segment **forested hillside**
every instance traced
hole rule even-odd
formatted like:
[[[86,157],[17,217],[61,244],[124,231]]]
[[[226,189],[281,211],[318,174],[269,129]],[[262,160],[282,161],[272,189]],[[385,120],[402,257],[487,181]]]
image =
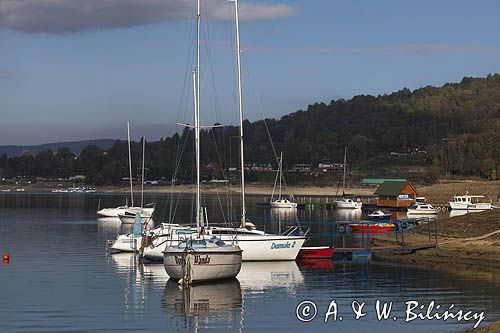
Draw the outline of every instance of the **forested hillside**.
[[[500,74],[481,78],[464,78],[460,83],[446,84],[441,87],[426,87],[412,91],[405,88],[389,95],[375,96],[364,95],[356,96],[349,100],[335,100],[328,103],[317,103],[309,105],[307,109],[286,115],[279,120],[270,119],[244,124],[246,161],[275,163],[274,153],[267,134],[269,129],[277,151],[284,151],[285,164],[289,167],[295,163],[315,163],[342,159],[343,147],[348,146],[350,164],[361,163],[377,156],[386,156],[392,152],[405,152],[418,150],[426,152],[424,164],[446,175],[475,176],[486,178],[495,178],[500,162],[499,146],[500,138]],[[99,184],[119,182],[122,177],[128,175],[126,142],[116,141],[109,150],[104,151],[95,146],[86,147],[77,158],[68,149],[61,149],[56,153],[50,150],[35,155],[25,154],[20,157],[10,158],[3,154],[0,159],[0,172],[3,177],[22,176],[54,177],[81,174],[87,175],[90,181]],[[193,154],[192,133],[186,129],[182,134],[176,134],[168,138],[147,144],[146,155],[149,179],[163,177],[171,179],[173,172],[180,178],[191,178]],[[207,166],[212,166],[216,163],[224,168],[237,165],[238,155],[237,143],[238,128],[233,126],[202,131],[202,161]],[[141,145],[137,142],[133,146],[134,171],[139,167]],[[180,164],[176,163],[181,155]]]

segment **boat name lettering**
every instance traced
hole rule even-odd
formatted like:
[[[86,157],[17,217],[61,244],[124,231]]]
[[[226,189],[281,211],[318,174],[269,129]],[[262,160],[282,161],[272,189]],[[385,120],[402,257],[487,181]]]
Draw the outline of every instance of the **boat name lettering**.
[[[194,258],[194,263],[195,265],[208,264],[210,263],[210,259],[209,255],[202,256],[200,255],[196,255],[195,253]]]
[[[275,243],[273,242],[271,246],[271,249],[283,249],[294,248],[296,242],[295,241],[292,243],[288,242],[284,243]]]

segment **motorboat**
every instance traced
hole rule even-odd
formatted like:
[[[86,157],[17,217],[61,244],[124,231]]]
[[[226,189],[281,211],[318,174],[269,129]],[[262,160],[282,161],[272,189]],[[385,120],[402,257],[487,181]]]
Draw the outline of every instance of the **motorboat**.
[[[295,202],[293,202],[288,199],[277,199],[275,200],[270,202],[271,207],[274,208],[297,208],[297,203]]]
[[[468,210],[466,211],[475,210],[487,210],[492,209],[492,204],[489,202],[481,202],[481,199],[485,197],[481,195],[469,195],[467,191],[466,195],[460,196],[454,196],[452,200],[449,203],[450,208],[453,210]]]
[[[391,217],[391,216],[390,212],[378,209],[367,215],[371,219],[390,219]]]
[[[134,211],[141,211],[141,207],[132,207],[125,205],[124,206],[120,206],[113,208],[107,208],[99,209],[97,212],[98,215],[105,217],[119,217],[120,214],[125,214],[128,210],[129,212]],[[153,205],[154,204],[147,204],[146,207],[142,208],[142,213],[143,211],[144,216],[149,216],[149,217],[153,215],[155,208],[153,207],[147,207]]]
[[[345,209],[360,209],[362,208],[362,204],[360,201],[356,201],[350,198],[342,198],[338,200],[335,200],[335,206],[336,208]]]
[[[420,204],[418,203],[414,205],[410,207],[409,207],[407,211],[408,215],[435,215],[439,213],[437,211],[432,205],[428,204]]]
[[[392,223],[374,223],[368,222],[366,223],[349,224],[349,226],[352,230],[352,232],[357,233],[365,232],[378,233],[390,231],[396,226]]]
[[[333,255],[333,250],[334,249],[329,246],[317,246],[313,247],[310,246],[306,247],[302,247],[300,251],[297,259],[299,260],[318,259],[331,259]]]

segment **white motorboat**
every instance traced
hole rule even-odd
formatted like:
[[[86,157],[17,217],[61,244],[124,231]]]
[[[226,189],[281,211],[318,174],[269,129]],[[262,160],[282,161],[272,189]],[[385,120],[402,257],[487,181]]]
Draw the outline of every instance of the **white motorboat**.
[[[380,210],[376,210],[369,214],[368,215],[369,218],[372,219],[389,219],[391,218],[391,214],[390,213],[379,209]]]
[[[469,195],[467,191],[466,195],[460,196],[454,196],[452,200],[449,203],[450,208],[453,210],[487,210],[492,209],[491,203],[487,202],[480,202],[484,196],[480,195]]]
[[[290,199],[282,198],[282,183],[284,179],[283,174],[283,168],[282,163],[283,157],[283,153],[281,152],[279,161],[278,170],[275,181],[271,198],[270,204],[271,208],[297,208],[297,203],[292,201],[293,197],[294,196],[290,195]],[[274,195],[277,184],[279,182],[278,198],[274,200]],[[285,186],[286,188],[286,183]]]
[[[115,208],[104,208],[97,211],[97,214],[106,217],[117,217],[121,214],[123,214],[128,211],[141,211],[141,207],[132,207],[128,206],[124,205],[126,206],[119,206]],[[146,216],[152,216],[154,212],[155,208],[153,207],[144,207],[143,209],[142,207],[143,214]]]
[[[345,193],[346,180],[346,176],[347,154],[347,147],[345,147],[344,152],[343,174],[342,184],[342,188],[343,194],[342,198],[334,201],[335,205],[336,208],[345,209],[361,209],[362,207],[362,203],[359,199],[355,200],[351,198],[346,198],[344,193]]]
[[[275,200],[270,202],[271,207],[274,208],[297,208],[297,203],[293,202],[288,199],[277,199]]]
[[[362,204],[360,201],[356,201],[350,198],[343,198],[335,201],[335,206],[336,208],[347,209],[360,209],[362,208]]]
[[[428,204],[418,204],[418,203],[414,205],[410,207],[409,207],[407,211],[408,215],[435,215],[439,213],[437,211],[432,205]]]

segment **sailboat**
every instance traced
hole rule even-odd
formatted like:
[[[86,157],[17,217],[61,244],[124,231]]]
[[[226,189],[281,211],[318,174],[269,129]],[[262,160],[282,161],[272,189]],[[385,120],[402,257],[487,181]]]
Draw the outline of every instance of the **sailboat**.
[[[135,212],[142,211],[142,215],[152,216],[154,212],[154,207],[148,207],[151,205],[146,205],[146,207],[134,207],[133,183],[132,174],[131,151],[130,126],[129,122],[127,122],[128,145],[129,165],[129,176],[130,188],[131,206],[128,206],[128,202],[126,205],[113,208],[108,208],[98,209],[97,212],[98,215],[106,217],[119,217],[120,214],[125,214],[125,211],[134,212],[131,223],[133,223],[135,216]]]
[[[343,194],[342,198],[334,201],[335,205],[336,208],[355,209],[360,209],[362,208],[362,204],[360,201],[345,197],[346,174],[347,156],[347,147],[345,147],[344,152],[343,174],[342,188]]]
[[[197,68],[193,72],[194,111],[195,131],[196,175],[196,230],[187,230],[183,233],[177,232],[177,242],[167,246],[163,252],[165,270],[172,279],[179,280],[179,284],[189,285],[193,283],[233,278],[238,274],[241,268],[242,254],[240,247],[232,242],[227,244],[215,236],[209,237],[204,235],[204,209],[201,205],[200,154],[200,105],[199,82],[200,61],[199,57],[200,43],[200,0],[197,0]]]
[[[279,234],[271,234],[257,229],[252,223],[247,220],[246,213],[245,179],[244,172],[243,119],[241,70],[238,7],[238,1],[235,0],[236,45],[238,85],[238,100],[240,139],[241,194],[241,218],[239,227],[224,227],[214,226],[204,225],[204,232],[206,236],[216,236],[225,242],[230,242],[237,234],[238,246],[243,250],[242,261],[288,261],[295,260],[305,240],[309,229],[304,230],[299,226],[293,226]],[[147,235],[143,235],[144,243],[133,241],[133,235],[121,235],[115,240],[109,241],[111,249],[122,251],[140,251],[142,256],[150,260],[164,260],[163,250],[168,246],[173,246],[184,237],[183,233],[189,228],[170,223],[163,223],[158,227],[150,231]],[[133,244],[148,244],[148,246],[137,247]]]
[[[271,199],[270,204],[272,208],[297,208],[297,203],[296,203],[290,200],[294,197],[292,195],[290,199],[284,198],[282,198],[282,188],[283,172],[282,167],[283,169],[283,154],[281,151],[280,157],[278,171],[275,182]],[[274,200],[274,193],[276,188],[277,182],[278,184],[279,183],[278,198]],[[278,182],[278,178],[279,178],[279,182]]]
[[[141,207],[135,207],[129,208],[122,212],[118,213],[118,216],[121,222],[125,224],[133,224],[137,215],[138,213],[142,223],[146,223],[150,221],[154,212],[154,206],[151,208],[144,208],[144,183],[145,179],[144,175],[145,167],[145,137],[142,138],[143,143],[142,162],[141,190]]]

